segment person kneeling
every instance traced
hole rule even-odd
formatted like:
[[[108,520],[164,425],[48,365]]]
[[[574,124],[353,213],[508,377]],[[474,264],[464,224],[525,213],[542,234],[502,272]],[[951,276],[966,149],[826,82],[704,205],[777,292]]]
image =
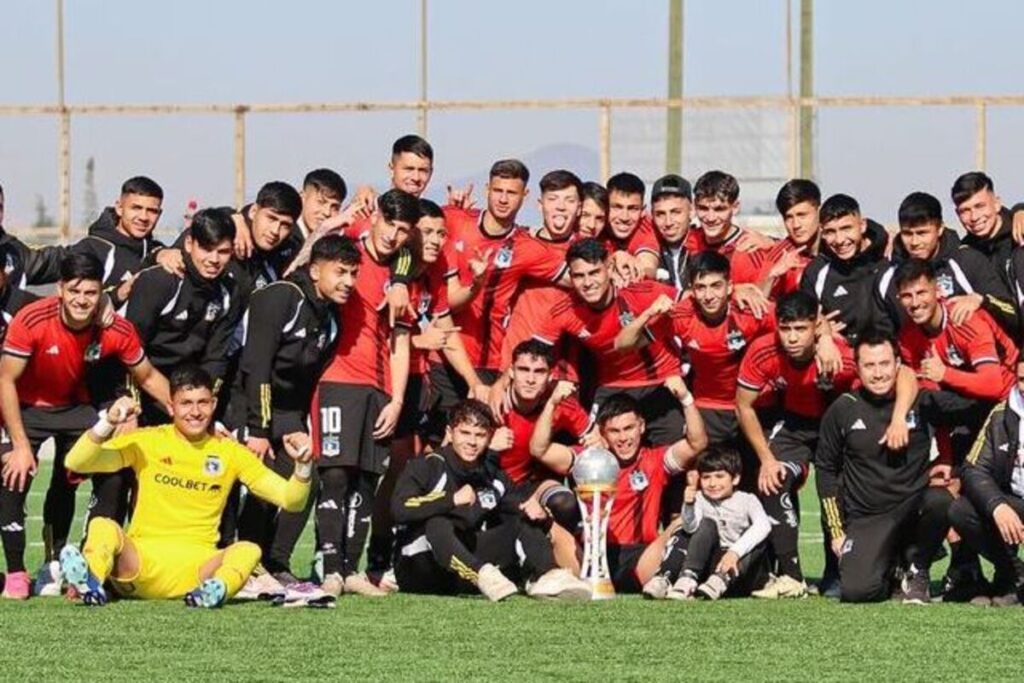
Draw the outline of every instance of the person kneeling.
[[[90,522],[83,550],[68,544],[59,557],[64,575],[87,605],[101,605],[107,602],[106,580],[120,596],[145,599],[182,599],[191,607],[218,607],[242,587],[261,557],[258,544],[240,541],[220,550],[216,548],[219,521],[232,487],[238,480],[254,494],[292,513],[302,509],[309,494],[311,469],[308,435],[298,432],[283,437],[286,453],[297,462],[294,473],[287,481],[262,464],[248,449],[233,440],[211,434],[211,423],[216,404],[211,376],[202,369],[188,365],[172,372],[170,380],[172,424],[136,430],[110,438],[117,427],[138,416],[141,407],[129,397],[120,398],[98,422],[79,439],[67,457],[67,469],[82,473],[113,472],[126,468],[134,469],[138,483],[137,504],[127,533],[111,519],[95,518]]]
[[[682,524],[668,542],[665,556],[657,573],[643,588],[645,597],[660,599],[690,600],[696,597],[715,600],[725,595],[748,595],[752,589],[764,584],[767,578],[764,556],[766,541],[771,531],[771,522],[758,498],[752,494],[735,490],[740,481],[742,466],[739,454],[732,449],[710,449],[698,457],[696,470],[688,473],[682,512]]]
[[[399,477],[392,500],[393,517],[397,525],[400,554],[394,571],[402,593],[456,594],[475,588],[492,601],[499,601],[519,592],[517,587],[505,572],[527,579],[527,593],[533,597],[568,598],[590,598],[589,586],[564,569],[557,569],[545,527],[550,521],[534,497],[522,502],[507,494],[512,486],[495,459],[484,455],[497,425],[489,408],[477,400],[467,400],[455,407],[449,417],[447,444],[440,451],[410,461]]]

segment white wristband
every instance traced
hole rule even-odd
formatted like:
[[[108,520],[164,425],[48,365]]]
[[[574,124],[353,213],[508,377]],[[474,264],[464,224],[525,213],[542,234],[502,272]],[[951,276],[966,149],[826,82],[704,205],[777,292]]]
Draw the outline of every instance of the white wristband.
[[[681,401],[682,407],[689,407],[694,404],[694,398],[692,393],[687,393]]]
[[[116,427],[108,421],[105,415],[101,415],[100,418],[92,428],[93,434],[102,440],[108,439],[113,433]]]
[[[296,478],[304,482],[308,482],[311,480],[312,470],[312,461],[307,462],[302,462],[296,463],[294,471]]]

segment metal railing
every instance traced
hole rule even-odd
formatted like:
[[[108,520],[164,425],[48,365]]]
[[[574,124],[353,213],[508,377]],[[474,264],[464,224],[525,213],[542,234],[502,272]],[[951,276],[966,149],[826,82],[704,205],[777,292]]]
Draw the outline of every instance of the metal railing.
[[[869,107],[929,107],[974,109],[975,167],[984,170],[986,163],[988,109],[992,107],[1024,107],[1024,95],[904,96],[840,96],[794,97],[782,96],[746,96],[662,98],[597,98],[506,100],[425,100],[381,102],[334,102],[219,104],[90,104],[0,105],[0,117],[51,115],[58,117],[58,225],[48,228],[33,228],[35,237],[68,240],[71,236],[71,117],[104,115],[157,116],[188,114],[232,117],[234,142],[233,166],[235,203],[240,206],[245,200],[246,163],[246,123],[249,117],[264,114],[355,113],[417,111],[420,133],[427,135],[427,113],[432,111],[535,110],[589,110],[597,113],[600,173],[603,180],[611,173],[612,115],[617,110],[641,109],[686,111],[705,109],[786,109],[790,123],[788,139],[788,175],[797,177],[800,160],[799,128],[801,110],[806,107],[816,114],[823,109]]]

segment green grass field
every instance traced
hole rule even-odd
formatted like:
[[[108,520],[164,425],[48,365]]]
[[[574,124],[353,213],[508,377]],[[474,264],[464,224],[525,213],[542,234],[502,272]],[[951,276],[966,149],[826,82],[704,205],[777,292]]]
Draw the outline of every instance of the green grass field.
[[[743,676],[758,680],[942,680],[1020,680],[1021,626],[1024,612],[953,605],[906,607],[895,603],[853,607],[818,598],[776,603],[732,599],[715,603],[649,603],[635,597],[621,597],[606,603],[562,604],[533,602],[522,596],[494,606],[479,598],[432,598],[397,595],[384,600],[344,597],[334,610],[282,609],[260,604],[236,604],[217,611],[188,610],[179,602],[151,603],[123,601],[93,610],[58,599],[33,599],[25,603],[0,602],[0,657],[3,680],[55,679],[302,680],[312,679],[521,680],[550,679],[573,680],[728,680]],[[807,573],[816,577],[822,564],[816,506],[810,488],[805,488],[803,554]],[[30,496],[29,542],[38,542],[43,485]],[[307,567],[312,547],[307,533],[296,559],[295,569]],[[31,545],[29,566],[34,569],[41,559],[41,546]],[[79,498],[79,513],[86,502],[87,484]],[[942,567],[935,567],[932,578],[940,578]]]

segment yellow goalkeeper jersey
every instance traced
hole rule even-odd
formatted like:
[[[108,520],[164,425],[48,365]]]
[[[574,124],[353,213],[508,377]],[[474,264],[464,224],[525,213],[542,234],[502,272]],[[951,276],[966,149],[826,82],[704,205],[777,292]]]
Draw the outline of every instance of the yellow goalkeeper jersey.
[[[110,472],[129,467],[136,471],[137,493],[128,536],[135,538],[164,538],[186,543],[214,545],[218,538],[218,525],[234,482],[240,481],[254,494],[290,511],[300,511],[304,506],[310,485],[293,477],[287,481],[266,467],[250,450],[230,439],[213,435],[194,443],[180,435],[172,425],[141,429],[115,437],[99,445],[92,442],[88,433],[83,434],[67,457],[67,468],[84,473]]]

